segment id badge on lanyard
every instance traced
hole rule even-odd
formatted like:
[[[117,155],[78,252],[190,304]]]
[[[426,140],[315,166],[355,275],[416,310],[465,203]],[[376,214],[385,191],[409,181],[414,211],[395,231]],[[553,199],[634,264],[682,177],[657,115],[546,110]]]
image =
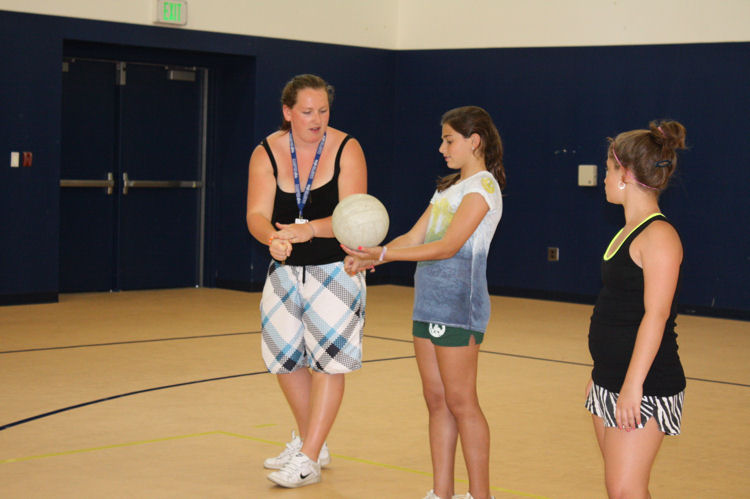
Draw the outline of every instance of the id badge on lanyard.
[[[295,220],[295,224],[304,224],[310,221],[303,217],[303,209],[309,196],[313,180],[318,164],[326,139],[327,133],[324,134],[318,146],[305,189],[304,194],[301,192],[298,167],[295,147],[291,129],[289,131],[290,152],[292,161],[294,181],[295,181],[295,191],[297,203],[299,210],[299,215]]]

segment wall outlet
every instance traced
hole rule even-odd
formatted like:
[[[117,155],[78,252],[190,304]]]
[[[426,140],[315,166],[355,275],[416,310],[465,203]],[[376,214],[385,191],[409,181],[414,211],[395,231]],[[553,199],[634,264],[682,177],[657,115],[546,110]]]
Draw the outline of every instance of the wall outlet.
[[[547,250],[547,261],[559,261],[559,248],[557,247],[548,247]]]

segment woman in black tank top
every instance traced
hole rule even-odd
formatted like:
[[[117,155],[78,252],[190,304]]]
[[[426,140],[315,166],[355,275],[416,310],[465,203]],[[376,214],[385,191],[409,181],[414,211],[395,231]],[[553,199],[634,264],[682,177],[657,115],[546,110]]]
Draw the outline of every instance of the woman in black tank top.
[[[647,497],[651,466],[665,434],[679,434],[685,378],[678,354],[675,329],[675,308],[683,251],[678,233],[660,212],[658,200],[676,167],[676,150],[685,148],[685,128],[677,121],[651,122],[649,128],[624,132],[610,140],[605,187],[607,202],[624,206],[625,225],[614,237],[605,251],[601,265],[603,284],[592,315],[589,333],[589,348],[595,364],[588,384],[586,406],[592,414],[595,433],[605,462],[605,483],[610,497]]]
[[[321,468],[331,460],[325,441],[337,414],[344,393],[344,374],[362,366],[361,346],[366,296],[364,273],[350,276],[343,269],[343,252],[333,236],[330,217],[338,201],[349,194],[366,193],[367,185],[365,158],[359,143],[345,133],[327,126],[334,89],[316,75],[298,75],[288,82],[282,93],[282,125],[280,130],[268,136],[253,152],[249,166],[247,208],[247,225],[252,236],[268,247],[271,259],[260,303],[262,326],[262,354],[268,370],[275,374],[294,416],[297,428],[282,454],[265,460],[263,467],[276,470],[267,477],[282,487],[299,487],[321,481]]]

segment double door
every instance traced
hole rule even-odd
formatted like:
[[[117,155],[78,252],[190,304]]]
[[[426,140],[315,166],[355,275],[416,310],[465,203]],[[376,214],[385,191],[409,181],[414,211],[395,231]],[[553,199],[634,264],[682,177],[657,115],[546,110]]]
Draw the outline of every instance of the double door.
[[[194,286],[202,284],[205,156],[205,120],[206,69],[114,61],[76,59],[70,58],[63,61],[62,126],[60,200],[60,292],[145,289]]]

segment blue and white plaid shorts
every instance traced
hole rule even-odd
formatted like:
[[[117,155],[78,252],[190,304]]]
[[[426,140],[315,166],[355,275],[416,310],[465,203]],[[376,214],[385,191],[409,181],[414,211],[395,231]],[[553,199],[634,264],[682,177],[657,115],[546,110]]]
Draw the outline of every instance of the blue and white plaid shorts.
[[[282,265],[274,261],[270,265],[263,291],[260,306],[262,326],[262,356],[270,373],[283,374],[309,367],[316,371],[332,374],[347,373],[361,368],[362,358],[362,339],[365,316],[366,294],[365,278],[363,271],[351,277],[344,270],[343,261],[329,264],[300,266]]]

